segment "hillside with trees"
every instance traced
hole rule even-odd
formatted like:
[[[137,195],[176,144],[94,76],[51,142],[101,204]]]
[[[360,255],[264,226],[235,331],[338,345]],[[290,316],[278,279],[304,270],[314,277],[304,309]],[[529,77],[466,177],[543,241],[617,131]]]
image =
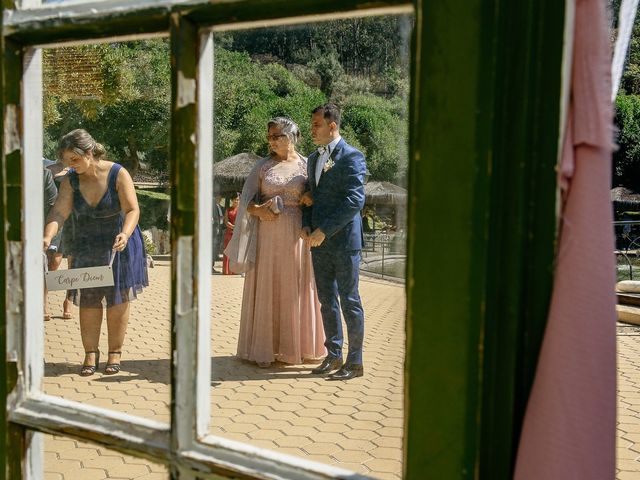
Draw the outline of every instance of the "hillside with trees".
[[[284,27],[215,34],[214,136],[214,159],[218,161],[244,151],[266,154],[266,122],[273,116],[286,115],[298,122],[303,132],[302,154],[306,154],[313,150],[308,126],[311,108],[327,101],[335,101],[343,107],[343,135],[366,154],[372,179],[404,183],[406,174],[407,140],[408,65],[407,40],[411,25],[411,16],[386,16],[333,21],[301,27]],[[72,128],[86,128],[107,147],[110,158],[123,164],[135,174],[166,178],[168,171],[168,146],[170,111],[169,43],[165,39],[71,47],[44,51],[45,97],[45,156],[54,159],[56,140]],[[73,58],[85,67],[73,72],[67,67]]]

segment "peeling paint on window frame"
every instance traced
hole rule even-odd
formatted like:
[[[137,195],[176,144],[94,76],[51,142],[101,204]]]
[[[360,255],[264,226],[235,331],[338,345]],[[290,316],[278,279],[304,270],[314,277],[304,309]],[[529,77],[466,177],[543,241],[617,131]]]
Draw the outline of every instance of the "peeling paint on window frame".
[[[212,185],[213,45],[211,24],[195,24],[181,8],[187,3],[196,10],[199,3],[207,9],[207,2],[168,1],[164,2],[139,2],[143,6],[118,1],[68,4],[4,12],[5,38],[22,42],[23,81],[36,90],[21,89],[22,105],[5,109],[9,154],[20,149],[21,145],[39,145],[21,150],[24,192],[41,191],[42,175],[26,175],[42,157],[42,131],[35,132],[32,125],[42,125],[42,87],[40,77],[41,47],[95,41],[119,40],[169,34],[174,64],[172,71],[173,94],[171,171],[176,172],[172,179],[172,284],[172,346],[172,424],[168,425],[47,395],[42,392],[43,326],[41,320],[42,302],[32,302],[38,295],[29,295],[28,307],[17,310],[11,336],[23,339],[21,348],[15,352],[19,374],[9,414],[11,422],[33,429],[26,451],[25,475],[39,478],[42,474],[42,432],[63,435],[97,443],[121,452],[144,457],[170,466],[172,477],[191,478],[213,475],[240,475],[247,478],[298,478],[302,479],[365,478],[346,470],[209,435],[210,344],[210,247],[200,252],[198,246],[209,245]],[[28,278],[23,281],[30,285],[42,283],[42,262],[38,230],[43,221],[41,209],[42,199],[26,194],[22,197],[26,217],[31,219],[22,231],[26,241],[24,258],[16,257]],[[133,11],[143,16],[146,4],[155,12],[164,9],[167,28],[159,30],[160,21],[139,35],[131,31],[115,36],[116,22],[94,37],[82,29],[101,16],[107,19]],[[364,4],[365,10],[342,12],[339,16],[370,15],[399,10],[351,0],[350,6]],[[48,29],[53,41],[34,39],[32,45],[24,41],[28,33]],[[12,305],[23,304],[25,291],[16,290]],[[290,18],[267,20],[268,25],[291,23]],[[403,1],[402,11],[410,11],[412,7]],[[24,127],[18,129],[19,118],[23,118]],[[23,244],[14,242],[18,254]],[[256,19],[255,24],[265,25],[265,21]],[[315,19],[332,17],[326,14]]]
[[[508,0],[451,0],[447,2],[420,0],[298,0],[158,0],[91,2],[66,3],[37,8],[16,9],[15,4],[34,5],[38,0],[4,1],[2,31],[3,149],[7,132],[24,120],[7,123],[8,107],[13,104],[20,119],[23,114],[19,87],[25,50],[46,46],[170,35],[173,55],[180,57],[185,77],[198,79],[197,58],[204,45],[200,37],[211,29],[223,30],[384,13],[413,8],[415,17],[411,76],[407,291],[407,341],[404,478],[456,478],[463,476],[497,479],[509,478],[521,419],[535,365],[553,279],[557,188],[554,168],[559,149],[563,38],[572,21],[565,22],[565,0],[538,0],[524,5]],[[210,201],[198,208],[209,186],[202,184],[205,154],[202,150],[207,134],[194,103],[173,110],[172,135],[172,251],[183,256],[172,264],[172,303],[176,305],[178,278],[194,272],[193,297],[180,324],[173,310],[174,377],[195,364],[199,370],[173,384],[172,426],[154,425],[140,418],[103,414],[98,425],[85,421],[95,412],[79,409],[77,418],[68,418],[58,400],[28,390],[25,369],[17,369],[26,352],[6,356],[8,413],[5,465],[11,479],[39,477],[41,465],[41,431],[72,436],[170,465],[172,479],[210,478],[214,475],[253,478],[339,478],[344,475],[323,465],[323,473],[316,473],[314,465],[221,439],[219,444],[206,445],[204,433],[189,440],[188,432],[206,432],[205,407],[197,413],[187,402],[203,403],[199,377],[208,346],[199,333],[197,347],[186,351],[176,346],[206,324],[199,319],[209,304],[204,292],[209,283],[198,275],[209,247],[199,250],[207,228],[203,222]],[[11,264],[32,262],[10,246],[24,244],[23,209],[10,202],[24,198],[22,149],[13,150],[2,158],[0,207],[3,237],[0,248],[5,276],[0,281],[7,288],[27,280]],[[0,299],[4,311],[15,310],[13,343],[22,345],[25,311],[18,297]],[[175,417],[177,403],[193,415],[183,421]],[[180,246],[180,238],[193,238],[192,247]],[[173,69],[173,89],[179,83]],[[198,103],[207,100],[198,90]],[[451,259],[441,252],[457,252]],[[455,195],[446,185],[456,185]],[[440,207],[447,202],[446,216]]]

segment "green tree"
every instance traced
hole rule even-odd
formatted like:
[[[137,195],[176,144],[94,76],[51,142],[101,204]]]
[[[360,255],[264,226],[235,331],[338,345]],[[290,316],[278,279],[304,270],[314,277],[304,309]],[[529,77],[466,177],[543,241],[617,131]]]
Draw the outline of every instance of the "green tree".
[[[408,15],[390,15],[339,20],[292,26],[247,30],[221,36],[227,49],[249,53],[253,57],[267,56],[285,64],[302,64],[307,65],[319,57],[335,54],[342,70],[348,75],[363,76],[383,75],[391,69],[400,68],[407,71],[408,61],[407,40],[412,26],[412,17]]]
[[[320,90],[324,93],[327,98],[331,98],[333,94],[336,84],[342,79],[344,72],[336,51],[335,50],[331,50],[321,55],[317,55],[308,65],[315,70],[320,79]]]
[[[406,115],[407,107],[404,101],[400,99],[392,101],[369,94],[352,96],[346,100],[343,109],[343,129],[345,136],[351,143],[355,143],[352,136],[347,133],[351,130],[367,159],[367,165],[373,179],[390,181],[398,183],[405,183],[407,150],[407,119]]]
[[[628,48],[625,69],[622,76],[620,88],[622,92],[629,94],[640,94],[640,15],[636,15],[634,22],[632,34]],[[621,4],[621,0],[609,0],[609,7],[611,14],[613,33],[612,38],[614,41],[617,37],[618,21],[618,16]]]
[[[72,47],[66,47],[64,58],[91,59],[99,73],[100,85],[95,86],[96,95],[79,96],[75,84],[53,84],[45,87],[45,154],[54,159],[57,138],[75,128],[85,128],[99,141],[105,144],[110,158],[122,164],[135,174],[142,162],[147,162],[151,168],[162,171],[167,169],[170,108],[170,74],[168,40],[153,40]],[[69,65],[53,63],[50,56],[45,56],[44,77],[59,75],[59,71]],[[85,71],[85,76],[91,76],[92,71]]]
[[[640,191],[640,38],[640,16],[636,16],[633,28],[632,35],[627,54],[625,69],[621,78],[620,91],[615,103],[615,122],[617,133],[618,150],[613,153],[613,186],[624,186],[635,191]],[[612,14],[612,25],[614,29],[613,39],[617,37],[618,17],[621,0],[610,0],[609,4]]]
[[[343,54],[330,45],[323,45],[322,50],[331,54],[307,58],[306,65],[286,65],[272,54],[252,58],[247,52],[230,51],[220,46],[233,44],[233,37],[225,32],[222,42],[217,42],[214,54],[214,162],[244,151],[267,155],[266,126],[269,119],[280,115],[290,117],[300,125],[303,139],[298,151],[306,155],[314,149],[310,133],[310,111],[332,98],[343,106],[343,134],[347,140],[365,152],[373,179],[397,181],[405,175],[407,126],[406,107],[406,81],[399,66],[394,67],[373,82],[366,76],[350,76],[345,73],[340,59]],[[69,130],[84,127],[106,146],[110,159],[120,162],[135,173],[141,163],[156,171],[156,175],[166,175],[168,170],[168,147],[170,112],[170,77],[168,44],[166,40],[147,41],[68,47],[67,58],[89,59],[95,65],[79,76],[69,67],[62,82],[51,82],[45,90],[45,153],[53,159],[58,138]],[[328,32],[337,37],[356,34],[352,26],[329,22],[321,28],[336,30]],[[59,78],[64,66],[45,56],[45,78]],[[318,29],[296,39],[307,41],[318,54],[317,35],[328,33]],[[384,86],[384,91],[392,91],[394,95],[375,95],[371,93],[379,79],[394,87]],[[95,84],[81,95],[77,93],[91,79]],[[357,32],[366,31],[370,22],[360,22]],[[269,36],[255,38],[266,44],[271,41]],[[290,51],[285,49],[276,53],[290,55]],[[99,75],[93,75],[90,70],[99,70]]]
[[[636,192],[640,191],[640,95],[626,95],[622,94],[617,97],[616,104],[616,114],[615,121],[618,128],[618,142],[619,148],[614,154],[613,160],[614,168],[613,176],[614,186],[624,186],[631,189]]]
[[[243,151],[249,151],[263,155],[267,155],[266,132],[266,125],[269,119],[279,115],[289,117],[298,123],[301,129],[303,141],[299,148],[303,154],[312,148],[308,119],[313,108],[327,100],[319,89],[311,87],[299,79],[291,72],[278,63],[262,64],[252,62],[248,54],[217,48],[215,52],[214,123],[215,140],[214,153],[216,162]]]

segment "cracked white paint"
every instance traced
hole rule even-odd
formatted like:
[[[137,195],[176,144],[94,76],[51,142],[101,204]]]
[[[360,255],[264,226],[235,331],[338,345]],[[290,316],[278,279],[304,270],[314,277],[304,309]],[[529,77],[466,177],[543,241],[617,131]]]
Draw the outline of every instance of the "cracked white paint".
[[[5,134],[4,151],[5,155],[9,155],[15,151],[20,149],[20,138],[18,126],[18,107],[14,104],[8,104],[5,110]]]
[[[22,243],[15,241],[8,241],[9,250],[7,280],[7,285],[11,285],[12,288],[7,289],[8,311],[12,314],[19,314],[21,310],[22,288],[22,280],[21,276],[22,268]]]
[[[7,355],[13,359],[17,358],[20,350],[20,340],[21,335],[20,330],[21,321],[23,291],[22,286],[22,242],[10,241],[8,245],[9,246],[7,263],[8,267],[6,280],[6,284],[12,286],[7,291]]]
[[[200,36],[200,53],[198,63],[198,71],[197,116],[197,130],[198,142],[195,143],[195,132],[192,136],[196,149],[198,214],[198,246],[197,273],[204,273],[197,276],[197,298],[193,300],[197,308],[197,325],[195,361],[196,361],[195,392],[196,402],[196,438],[202,438],[208,434],[211,411],[210,393],[211,387],[211,321],[209,312],[211,311],[211,277],[208,273],[212,262],[211,242],[212,226],[210,221],[213,208],[210,199],[214,198],[213,189],[213,174],[212,170],[213,160],[213,89],[205,87],[213,84],[214,59],[213,50],[213,36],[211,32],[206,32]]]
[[[43,125],[42,86],[42,50],[29,48],[24,51],[23,58],[22,93],[22,114],[20,119],[22,136],[22,187],[23,265],[24,305],[22,315],[22,361],[26,394],[41,390],[44,371],[43,365],[44,339],[44,329],[42,319],[44,300],[42,293],[44,289],[42,239],[43,218],[42,161],[43,128],[34,128],[35,125]]]
[[[196,396],[194,379],[196,368],[196,359],[195,352],[197,339],[196,316],[193,299],[193,257],[192,236],[178,237],[177,245],[176,266],[177,287],[176,296],[176,315],[174,328],[176,333],[176,349],[173,354],[174,369],[177,373],[174,378],[176,385],[175,405],[173,415],[175,432],[177,443],[179,449],[189,449],[194,442],[194,420]]]
[[[170,444],[170,430],[167,424],[122,413],[43,394],[30,394],[9,411],[11,420],[37,430],[51,433],[81,436],[126,453],[144,452],[160,461],[169,456]]]
[[[178,90],[177,107],[182,108],[186,106],[191,104],[195,104],[197,91],[196,88],[196,80],[192,78],[187,78],[183,75],[182,71],[178,71]]]
[[[138,0],[134,2],[130,0],[120,0],[102,1],[90,0],[88,1],[76,0],[71,3],[49,3],[36,8],[12,10],[5,9],[4,16],[4,23],[7,28],[7,32],[12,31],[14,27],[24,23],[44,21],[54,19],[79,19],[88,15],[95,16],[110,16],[150,8],[164,8],[169,12],[173,6],[183,4],[192,3],[192,0]]]
[[[16,2],[17,8],[25,9],[30,8],[39,7],[41,4],[41,0],[22,0]]]
[[[177,299],[176,312],[178,316],[182,316],[190,314],[193,309],[193,280],[192,276],[193,272],[192,265],[193,250],[192,248],[193,236],[183,236],[178,238],[177,245],[177,253],[176,257],[177,265]]]
[[[218,472],[221,466],[257,478],[274,479],[295,478],[300,479],[363,478],[348,471],[215,437],[202,438],[208,430],[210,380],[210,339],[209,318],[211,295],[209,270],[211,263],[210,251],[198,257],[198,266],[194,268],[193,236],[178,237],[176,244],[176,298],[174,328],[176,332],[176,349],[173,353],[175,390],[172,430],[165,424],[41,394],[38,387],[30,391],[21,388],[26,384],[23,372],[18,372],[18,386],[14,391],[17,407],[9,409],[10,420],[36,430],[91,440],[120,451],[138,455],[142,454],[181,469],[181,476],[192,478],[207,476],[196,472]],[[48,22],[54,28],[88,19],[94,21],[145,8],[165,8],[169,13],[174,5],[205,3],[209,0],[136,0],[88,1],[74,0],[73,3],[49,4],[29,10],[5,11],[5,35]],[[196,78],[186,78],[181,70],[177,72],[177,108],[198,104],[198,139],[193,133],[189,138],[198,149],[196,174],[198,178],[199,223],[208,227],[198,230],[200,246],[209,240],[211,197],[212,116],[213,102],[212,91],[198,92]],[[14,327],[13,349],[9,355],[19,359],[17,368],[21,367],[24,310],[22,290],[12,292],[14,299],[8,303],[8,324]],[[16,242],[10,250],[7,275],[8,284],[22,286],[22,243]],[[21,149],[18,131],[19,110],[13,105],[14,110],[5,112],[5,128],[14,127],[5,137],[5,152]],[[199,75],[206,71],[202,85],[211,85],[213,74],[211,38],[200,53]],[[27,456],[37,460],[34,464],[42,464],[41,459],[27,451]],[[203,278],[193,279],[199,273],[204,273]],[[301,22],[299,16],[292,21]],[[31,264],[25,268],[34,270]]]
[[[21,347],[22,331],[22,300],[23,296],[22,279],[22,265],[23,261],[22,252],[22,243],[13,241],[8,242],[6,284],[13,286],[7,289],[7,310],[6,314],[7,334],[7,361],[16,363],[17,373],[17,381],[14,390],[9,394],[8,401],[9,405],[14,406],[21,400],[24,395],[24,373],[22,369],[23,365],[20,361],[22,349]]]
[[[173,413],[175,420],[173,425],[179,449],[184,450],[191,449],[194,442],[196,402],[196,391],[195,380],[197,367],[196,362],[196,348],[197,340],[196,313],[194,309],[189,314],[181,315],[176,320],[176,342],[177,348],[174,354],[174,363],[177,374],[174,379],[176,386],[175,409]]]

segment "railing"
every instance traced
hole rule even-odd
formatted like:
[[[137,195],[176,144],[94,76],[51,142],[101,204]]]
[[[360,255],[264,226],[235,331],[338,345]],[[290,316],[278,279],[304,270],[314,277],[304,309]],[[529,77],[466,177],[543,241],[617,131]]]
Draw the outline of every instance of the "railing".
[[[404,281],[406,261],[406,238],[403,233],[381,231],[372,233],[364,233],[365,243],[362,252],[361,271],[384,278]],[[629,279],[640,278],[640,220],[622,220],[613,222],[616,241],[615,253],[617,260],[617,272],[618,280]]]
[[[406,264],[406,238],[404,234],[400,232],[391,232],[379,231],[381,232],[365,233],[364,236],[365,244],[362,251],[361,271],[377,277],[382,278],[404,281]]]
[[[626,272],[628,272],[628,279],[633,280],[634,272],[640,275],[640,220],[622,220],[613,222],[616,243],[614,252],[617,260],[617,274],[618,280],[622,280],[627,276]]]

